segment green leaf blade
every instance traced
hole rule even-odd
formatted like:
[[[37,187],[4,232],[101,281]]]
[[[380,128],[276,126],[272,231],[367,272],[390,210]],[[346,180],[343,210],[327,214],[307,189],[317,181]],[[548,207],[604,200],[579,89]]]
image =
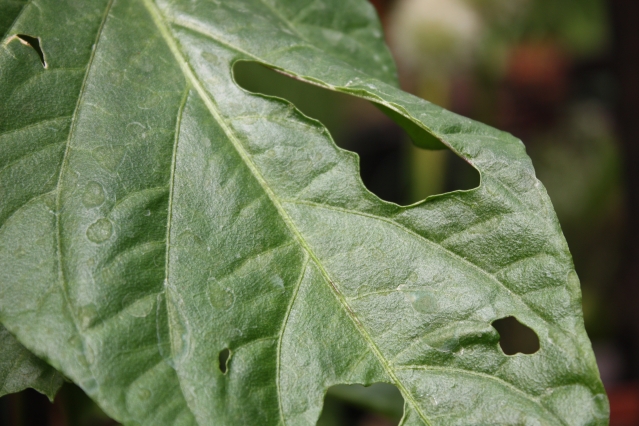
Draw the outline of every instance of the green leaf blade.
[[[25,162],[1,182],[16,198],[0,230],[2,269],[0,319],[30,348],[45,355],[119,421],[149,424],[313,424],[319,415],[325,390],[332,384],[390,382],[397,385],[406,400],[405,424],[461,424],[478,423],[605,424],[606,402],[581,317],[578,281],[551,205],[519,140],[436,107],[394,88],[394,70],[370,20],[371,7],[355,2],[336,2],[330,14],[304,17],[298,2],[211,3],[134,1],[117,1],[78,15],[94,24],[78,50],[86,52],[82,85],[74,81],[75,99],[61,101],[71,121],[65,146],[49,134],[44,143],[64,148],[64,156],[46,155],[50,184],[37,195],[18,186],[35,166]],[[325,129],[281,101],[244,92],[232,80],[232,64],[238,60],[257,60],[307,81],[374,101],[439,139],[481,171],[482,183],[476,190],[446,194],[406,208],[382,202],[365,189],[358,177],[356,157],[335,147]],[[542,347],[536,354],[507,357],[500,351],[491,321],[514,314],[538,333]],[[23,119],[27,125],[43,126],[50,110]],[[34,58],[4,56],[0,59],[18,67]],[[219,367],[219,352],[230,350],[227,372]],[[13,138],[7,138],[7,154],[21,158]],[[56,62],[43,37],[44,51],[54,72]],[[26,281],[39,283],[26,293],[20,283]],[[246,33],[246,23],[255,21],[254,33]],[[357,55],[345,55],[355,42]],[[6,121],[11,131],[22,124]],[[372,48],[380,58],[366,54]]]

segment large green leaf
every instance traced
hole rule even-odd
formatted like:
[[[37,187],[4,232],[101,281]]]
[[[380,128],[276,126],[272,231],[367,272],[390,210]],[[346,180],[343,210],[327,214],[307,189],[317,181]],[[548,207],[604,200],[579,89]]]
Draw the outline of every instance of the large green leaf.
[[[607,423],[607,402],[581,316],[579,282],[550,202],[520,142],[509,135],[451,113],[399,90],[373,9],[364,0],[171,0],[32,0],[6,35],[0,53],[0,320],[26,346],[75,381],[115,419],[130,424],[313,424],[319,415],[325,390],[334,383],[394,383],[405,398],[404,425],[535,424],[585,425]],[[301,114],[285,101],[244,92],[232,79],[232,64],[239,60],[256,60],[304,81],[374,101],[425,146],[446,145],[479,170],[482,184],[475,190],[444,194],[406,208],[383,202],[362,187],[355,155],[336,148],[323,126]],[[492,321],[513,315],[539,335],[541,349],[533,355],[504,356]],[[35,49],[18,41],[17,33],[37,37],[47,65],[44,69]],[[228,350],[230,358],[220,367],[220,355]]]
[[[16,340],[7,329],[0,325],[0,396],[21,391],[27,388],[33,388],[46,395],[52,400],[57,391],[63,383],[64,379],[57,371],[35,356]]]

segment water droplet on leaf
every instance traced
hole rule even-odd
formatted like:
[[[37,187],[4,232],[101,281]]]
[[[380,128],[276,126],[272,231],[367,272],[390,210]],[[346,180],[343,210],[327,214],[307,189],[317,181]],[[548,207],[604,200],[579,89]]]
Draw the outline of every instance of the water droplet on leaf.
[[[142,318],[148,316],[151,312],[153,308],[155,302],[153,297],[143,297],[136,301],[131,304],[127,309],[127,313],[135,317]]]
[[[86,234],[88,239],[93,242],[98,244],[103,242],[109,239],[112,235],[113,231],[113,227],[111,221],[105,218],[101,218],[88,227]]]
[[[221,309],[225,310],[230,308],[233,304],[234,300],[234,295],[232,291],[228,288],[223,287],[218,283],[214,280],[209,280],[207,291],[209,301],[212,307],[217,309]]]
[[[96,182],[92,181],[86,185],[82,200],[83,205],[88,208],[91,208],[99,206],[104,202],[105,198],[105,194],[102,185]]]
[[[215,65],[219,64],[219,60],[218,56],[212,53],[208,52],[204,51],[206,52],[202,52],[201,56],[208,62],[214,65]]]
[[[424,291],[418,292],[412,292],[407,294],[408,299],[411,303],[412,307],[418,312],[422,313],[427,314],[433,313],[437,308],[437,303],[436,299],[430,292]]]
[[[123,146],[114,146],[110,145],[108,146],[102,146],[98,147],[93,151],[92,155],[97,162],[104,168],[110,171],[115,171],[122,161],[124,156],[126,152],[126,148]]]

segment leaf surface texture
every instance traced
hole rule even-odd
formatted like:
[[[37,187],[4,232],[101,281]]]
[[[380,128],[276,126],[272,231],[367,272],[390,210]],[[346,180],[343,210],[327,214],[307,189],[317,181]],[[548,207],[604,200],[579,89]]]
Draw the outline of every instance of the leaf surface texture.
[[[81,387],[113,418],[128,424],[316,424],[326,389],[335,383],[395,383],[406,400],[403,425],[534,424],[581,425],[607,423],[607,402],[583,324],[578,277],[549,199],[518,139],[444,110],[398,89],[393,66],[372,7],[363,1],[333,1],[39,0],[25,4],[3,40],[0,64],[0,320],[26,347],[43,356]],[[480,171],[482,184],[475,190],[448,193],[405,208],[381,201],[362,186],[355,155],[337,148],[324,127],[282,100],[245,92],[233,80],[232,65],[239,60],[257,61],[299,79],[376,102],[423,146],[447,146]],[[504,356],[491,321],[513,315],[539,335],[541,349],[533,355]],[[38,37],[47,67],[43,67],[36,52],[13,37],[18,33]],[[219,369],[219,353],[228,350],[227,368]]]
[[[0,397],[12,393],[19,392],[27,388],[32,388],[45,395],[52,401],[56,393],[63,383],[64,379],[58,372],[29,351],[5,328],[0,324]]]

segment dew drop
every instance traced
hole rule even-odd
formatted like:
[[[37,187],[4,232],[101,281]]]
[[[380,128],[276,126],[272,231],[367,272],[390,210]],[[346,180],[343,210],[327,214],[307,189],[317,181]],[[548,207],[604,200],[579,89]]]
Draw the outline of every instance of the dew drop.
[[[214,65],[219,64],[220,61],[219,60],[218,56],[212,53],[208,52],[204,51],[206,52],[202,52],[201,56],[208,62]]]
[[[214,280],[209,280],[207,291],[209,301],[212,307],[216,309],[227,310],[233,305],[234,301],[234,295],[232,291],[228,288],[223,287],[218,283]]]
[[[418,276],[415,272],[411,272],[408,278],[408,281],[412,283],[416,282],[418,278]]]
[[[105,199],[105,194],[102,185],[94,181],[90,181],[86,186],[82,198],[82,202],[85,207],[90,208],[96,207],[102,205]]]
[[[412,307],[418,312],[426,314],[433,313],[437,308],[437,302],[435,297],[429,292],[422,291],[420,292],[412,292],[407,294],[407,298],[411,303]]]
[[[129,306],[127,310],[127,313],[134,317],[141,318],[147,317],[151,312],[153,308],[155,302],[153,297],[145,297],[136,301]]]
[[[92,155],[97,162],[105,169],[111,171],[115,171],[119,166],[122,161],[124,156],[126,152],[126,148],[123,146],[114,146],[110,145],[108,146],[100,146],[93,150]]]
[[[101,218],[89,226],[86,232],[87,238],[91,241],[98,244],[103,242],[109,239],[112,235],[113,231],[113,227],[111,221],[105,218]]]
[[[203,240],[192,232],[190,231],[186,231],[177,236],[176,245],[186,248],[194,248],[198,246],[203,246],[204,244]]]
[[[144,216],[148,216],[147,217],[151,215],[151,212],[148,208],[146,211],[145,209]]]

